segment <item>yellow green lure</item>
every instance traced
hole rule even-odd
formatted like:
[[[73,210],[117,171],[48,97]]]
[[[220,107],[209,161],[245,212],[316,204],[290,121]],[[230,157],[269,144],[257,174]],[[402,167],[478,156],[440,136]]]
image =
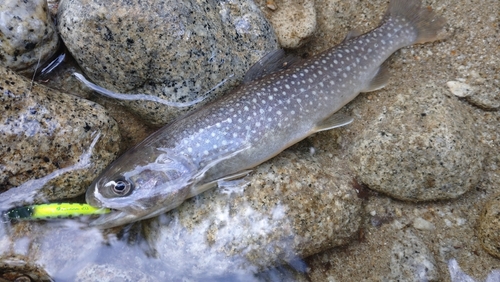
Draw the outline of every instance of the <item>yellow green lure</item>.
[[[51,203],[49,204],[43,204],[21,207],[14,208],[4,213],[4,214],[8,219],[23,220],[49,219],[74,217],[88,215],[105,214],[110,212],[110,210],[105,208],[98,208],[91,206],[87,204],[75,203]]]

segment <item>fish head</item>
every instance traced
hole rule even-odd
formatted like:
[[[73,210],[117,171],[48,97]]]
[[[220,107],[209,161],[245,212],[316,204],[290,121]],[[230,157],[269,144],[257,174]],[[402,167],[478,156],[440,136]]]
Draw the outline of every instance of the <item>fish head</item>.
[[[192,174],[189,168],[176,158],[168,157],[166,153],[156,154],[151,158],[142,150],[131,150],[123,155],[104,170],[102,174],[94,180],[86,192],[86,202],[93,207],[112,209],[110,213],[102,215],[90,223],[90,225],[105,228],[117,226],[153,217],[178,206],[188,197],[190,187],[192,183]]]

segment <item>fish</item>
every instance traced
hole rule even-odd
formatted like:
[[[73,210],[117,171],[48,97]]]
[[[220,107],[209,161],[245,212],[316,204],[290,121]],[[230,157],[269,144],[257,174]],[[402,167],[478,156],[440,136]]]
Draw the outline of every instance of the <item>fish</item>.
[[[441,33],[446,23],[445,19],[423,6],[419,0],[391,0],[386,13],[378,27],[366,33],[350,32],[340,44],[308,59],[294,59],[280,51],[272,52],[249,70],[243,84],[229,93],[166,125],[126,152],[106,168],[87,189],[86,200],[89,205],[100,208],[108,208],[113,211],[94,220],[91,225],[106,228],[122,225],[159,215],[177,207],[187,199],[214,187],[238,181],[249,174],[254,167],[272,158],[287,148],[314,133],[350,124],[353,119],[337,112],[360,93],[378,90],[387,84],[389,76],[386,60],[399,49],[410,45],[444,39]]]

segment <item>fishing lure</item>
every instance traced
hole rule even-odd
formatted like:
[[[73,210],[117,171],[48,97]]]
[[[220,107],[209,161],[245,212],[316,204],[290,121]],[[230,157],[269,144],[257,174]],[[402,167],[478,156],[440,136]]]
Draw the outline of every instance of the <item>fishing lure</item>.
[[[10,220],[32,220],[43,219],[66,218],[88,215],[92,215],[109,213],[111,209],[93,207],[87,204],[75,203],[50,203],[48,204],[43,204],[21,207],[14,208],[4,212],[4,217]]]

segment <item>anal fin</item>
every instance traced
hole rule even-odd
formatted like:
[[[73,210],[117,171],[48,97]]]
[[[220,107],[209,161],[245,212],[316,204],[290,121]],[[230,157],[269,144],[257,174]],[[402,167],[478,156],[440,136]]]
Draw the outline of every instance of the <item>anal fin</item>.
[[[370,92],[378,90],[386,86],[389,80],[390,74],[387,64],[383,63],[378,69],[376,73],[372,79],[365,88],[360,92]]]
[[[316,132],[328,130],[343,126],[349,124],[353,121],[353,117],[347,116],[341,113],[336,113],[324,120],[319,123],[314,127],[313,132]]]

